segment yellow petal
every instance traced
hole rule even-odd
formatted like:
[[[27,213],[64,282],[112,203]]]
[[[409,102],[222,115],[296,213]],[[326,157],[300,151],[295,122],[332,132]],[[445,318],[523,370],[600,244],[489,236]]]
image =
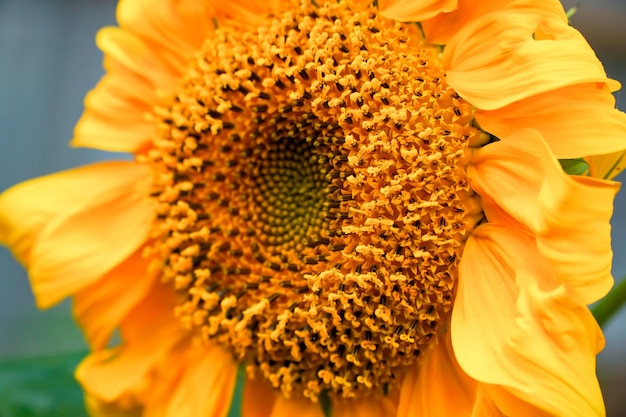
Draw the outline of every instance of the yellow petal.
[[[501,138],[527,127],[537,129],[545,139],[557,158],[563,159],[610,153],[626,149],[626,114],[615,108],[615,99],[604,84],[591,83],[570,86],[531,97],[511,104],[501,109],[489,111],[477,111],[475,117],[483,129],[496,136]]]
[[[143,412],[142,417],[166,417],[173,393],[177,390],[187,365],[186,357],[191,347],[188,340],[183,340],[179,345],[172,349],[170,354],[160,362],[159,366],[155,366],[154,376],[146,386],[142,400]]]
[[[169,0],[157,3],[147,0],[123,0],[118,4],[117,17],[122,29],[106,28],[99,32],[97,42],[105,53],[105,66],[107,74],[85,101],[86,110],[76,127],[73,145],[115,151],[136,152],[155,137],[155,124],[144,117],[159,103],[157,92],[170,89],[187,66],[189,60],[200,48],[214,28],[215,6],[206,2]]]
[[[10,247],[16,257],[28,269],[35,297],[40,308],[49,307],[63,298],[91,283],[128,257],[146,238],[151,216],[151,208],[142,202],[143,196],[138,196],[135,191],[138,182],[149,176],[148,169],[142,165],[126,162],[106,162],[69,170],[21,183],[3,193],[0,197],[0,242]]]
[[[124,319],[120,326],[122,345],[113,349],[93,353],[83,360],[76,370],[76,377],[87,393],[104,402],[118,402],[130,397],[138,401],[160,362],[164,360],[176,344],[189,336],[186,332],[180,329],[180,325],[173,315],[173,311],[176,304],[175,294],[160,282],[155,282],[146,296]]]
[[[236,381],[237,365],[229,351],[218,345],[207,346],[203,345],[194,347],[186,359],[186,367],[174,391],[165,416],[170,417],[225,417],[229,410]]]
[[[488,14],[470,23],[454,36],[446,46],[442,59],[449,84],[465,99],[481,110],[497,109],[523,99],[571,85],[596,82],[607,83],[613,91],[620,84],[608,79],[600,62],[581,34],[567,24],[562,8],[558,2],[539,0],[519,0],[504,9]]]
[[[409,370],[402,383],[397,417],[428,417],[432,416],[449,417],[469,417],[474,406],[476,391],[476,383],[464,373],[456,361],[452,351],[449,333],[438,342],[426,355],[420,363]]]
[[[269,383],[259,376],[253,379],[247,378],[244,386],[241,413],[242,417],[268,417],[270,416],[277,396],[279,391],[273,389]]]
[[[338,399],[333,401],[332,416],[335,417],[379,417],[396,416],[396,405],[392,399],[386,396],[373,396],[356,399]]]
[[[152,44],[163,58],[180,67],[184,66],[193,53],[200,49],[206,39],[214,31],[215,2],[200,2],[193,0],[167,0],[156,3],[150,0],[122,0],[118,3],[117,16],[118,22],[122,28],[137,35],[147,42]]]
[[[104,402],[89,395],[85,395],[85,407],[90,417],[142,417],[142,412],[141,407],[137,406],[122,407],[118,404]]]
[[[118,265],[144,243],[150,230],[153,216],[153,206],[144,194],[136,190],[136,184],[129,183],[126,177],[124,187],[120,187],[115,194],[104,195],[89,202],[88,206],[70,213],[64,213],[53,220],[42,230],[33,246],[29,272],[34,292],[38,293],[38,302],[45,306],[57,302],[69,293],[73,293],[94,281]],[[131,173],[146,174],[145,166]],[[115,175],[123,175],[129,170],[121,170]]]
[[[302,417],[324,417],[321,407],[318,403],[314,403],[310,400],[306,398],[291,398],[287,399],[283,395],[279,395],[274,405],[272,412],[271,417],[291,417],[295,416]]]
[[[460,30],[474,20],[486,14],[499,9],[508,4],[512,0],[491,0],[487,1],[481,0],[464,0],[459,3],[457,8],[449,13],[445,13],[439,14],[428,20],[422,21],[422,25],[427,41],[434,44],[447,44],[452,37]]]
[[[601,155],[592,155],[584,159],[589,163],[590,175],[597,178],[612,179],[621,173],[626,167],[626,151],[618,151],[609,154]]]
[[[105,54],[105,66],[107,73],[93,91],[88,94],[85,100],[85,111],[75,128],[72,145],[113,151],[136,152],[151,141],[156,136],[156,125],[146,117],[159,102],[157,91],[169,91],[180,75],[181,67],[169,66],[158,52],[136,35],[118,28],[104,28],[98,34],[96,41]]]
[[[233,0],[218,7],[216,11],[218,21],[224,19],[235,21],[240,24],[243,22],[249,25],[257,25],[262,21],[272,15],[276,15],[289,8],[290,4],[282,0]]]
[[[114,27],[106,27],[97,32],[96,43],[106,56],[105,63],[107,67],[110,61],[115,61],[114,67],[106,68],[110,71],[121,67],[134,74],[140,79],[156,90],[168,91],[176,82],[176,78],[182,74],[180,67],[172,67],[159,56],[159,51],[151,48],[149,44],[138,36],[126,30]]]
[[[418,2],[411,0],[382,0],[378,2],[378,7],[382,16],[403,22],[419,22],[433,17],[441,13],[452,12],[458,7],[458,0],[427,0]]]
[[[148,274],[149,261],[142,256],[142,247],[131,256],[94,283],[80,290],[74,297],[73,313],[81,327],[90,346],[94,350],[103,349],[107,344],[112,333],[129,313],[146,295],[155,279],[155,273]]]
[[[452,315],[451,328],[452,342],[455,356],[463,370],[477,380],[482,368],[490,366],[486,357],[480,355],[484,346],[497,346],[503,334],[507,333],[514,324],[517,312],[515,305],[518,291],[516,287],[516,276],[525,272],[524,278],[528,279],[529,270],[516,271],[513,258],[517,256],[531,268],[535,267],[538,255],[532,251],[532,240],[504,226],[485,224],[478,227],[467,241],[459,268],[458,288]],[[490,239],[491,235],[495,235],[500,240]],[[525,249],[523,243],[528,243],[529,248]],[[522,249],[517,254],[513,249]],[[535,271],[530,270],[530,279]],[[469,359],[476,355],[475,362]],[[489,325],[484,324],[488,319]]]
[[[540,135],[534,130],[523,130],[483,148],[475,154],[468,172],[472,180],[472,185],[483,198],[488,219],[492,222],[505,220],[498,219],[499,213],[511,217],[510,221],[531,232],[537,240],[537,246],[541,254],[547,258],[576,301],[582,304],[590,304],[605,295],[614,283],[611,273],[612,257],[609,222],[613,209],[612,202],[619,187],[618,183],[585,177],[566,176]],[[500,211],[492,210],[494,206],[500,207]]]
[[[476,397],[476,401],[472,410],[471,417],[506,417],[497,407],[493,400],[491,396],[487,391],[485,384],[480,384],[480,382],[477,386]]]
[[[504,226],[485,224],[476,229],[467,243],[459,269],[459,286],[452,317],[451,329],[454,352],[462,368],[474,379],[506,390],[506,394],[528,404],[527,410],[521,410],[519,405],[506,401],[506,396],[499,396],[497,388],[492,391],[488,386],[489,394],[499,409],[506,415],[602,416],[604,412],[602,399],[595,373],[595,356],[599,341],[599,329],[588,309],[575,303],[562,285],[556,285],[550,269],[543,266],[529,238]]]
[[[156,125],[147,119],[147,115],[157,101],[155,91],[147,86],[145,82],[136,81],[136,76],[122,76],[118,74],[104,76],[94,90],[90,91],[85,98],[85,110],[74,129],[74,136],[70,145],[78,147],[89,147],[103,150],[123,152],[136,152],[148,144],[156,135]]]
[[[542,229],[538,231],[537,246],[542,255],[550,261],[572,296],[581,304],[589,304],[596,301],[608,293],[613,284],[613,278],[611,274],[612,254],[611,245],[610,220],[613,209],[613,199],[619,188],[619,184],[585,177],[574,177],[569,181],[564,181],[560,184],[556,183],[548,183],[542,188],[539,199],[545,222]]]

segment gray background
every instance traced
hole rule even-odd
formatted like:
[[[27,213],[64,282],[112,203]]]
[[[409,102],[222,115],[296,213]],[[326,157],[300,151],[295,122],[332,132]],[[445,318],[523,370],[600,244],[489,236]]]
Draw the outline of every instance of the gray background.
[[[129,157],[82,149],[71,149],[66,145],[72,135],[73,126],[81,114],[83,97],[102,75],[101,56],[93,41],[95,33],[101,26],[114,24],[115,0],[0,0],[0,190],[27,179],[98,160]],[[6,249],[0,247],[0,358],[70,352],[85,348],[82,336],[70,318],[70,306],[68,302],[43,312],[36,310],[23,268],[14,261]],[[563,2],[567,8],[577,3],[579,11],[573,18],[573,25],[583,32],[603,62],[609,75],[626,85],[626,0],[581,0]],[[620,417],[626,414],[626,308],[605,327],[607,346],[598,359],[598,372],[605,395],[609,416]],[[626,191],[618,195],[613,222],[615,256],[613,273],[618,279],[626,274]],[[618,106],[626,111],[626,93],[618,94]]]

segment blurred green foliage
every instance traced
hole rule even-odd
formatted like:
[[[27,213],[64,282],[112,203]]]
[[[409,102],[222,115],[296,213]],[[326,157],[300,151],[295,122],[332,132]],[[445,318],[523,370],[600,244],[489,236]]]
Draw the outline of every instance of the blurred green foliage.
[[[0,417],[86,417],[83,402],[83,395],[80,387],[74,378],[74,369],[85,354],[85,352],[33,358],[9,359],[0,360]]]
[[[14,359],[5,359],[0,362],[0,417],[87,417],[84,407],[82,390],[74,378],[74,369],[87,352],[69,354],[41,357]],[[244,370],[240,369],[237,376],[237,383],[228,417],[239,417],[241,413],[241,400],[245,374]]]

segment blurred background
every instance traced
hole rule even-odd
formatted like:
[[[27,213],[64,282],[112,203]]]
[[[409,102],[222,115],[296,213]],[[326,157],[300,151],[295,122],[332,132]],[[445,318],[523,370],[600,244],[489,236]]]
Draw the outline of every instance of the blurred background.
[[[72,130],[82,111],[82,101],[87,91],[93,87],[102,74],[101,54],[94,45],[95,32],[102,26],[115,24],[115,0],[0,0],[0,191],[23,180],[99,160],[129,157],[125,155],[82,149],[71,149],[66,145],[72,136]],[[71,310],[68,301],[44,312],[36,310],[25,272],[5,248],[0,247],[0,363],[8,363],[18,358],[69,353],[84,350],[86,346],[71,318]],[[584,34],[603,63],[609,76],[626,84],[626,0],[579,0],[562,2],[566,9],[577,5],[578,10],[571,23]],[[626,417],[626,308],[605,326],[607,346],[598,358],[598,372],[610,417]],[[615,253],[613,273],[617,280],[626,275],[626,189],[617,198],[613,220],[613,234]],[[0,366],[0,392],[11,378],[20,379],[20,370],[11,370]],[[616,94],[619,109],[626,111],[626,92]],[[0,417],[14,417],[4,414],[0,395]]]

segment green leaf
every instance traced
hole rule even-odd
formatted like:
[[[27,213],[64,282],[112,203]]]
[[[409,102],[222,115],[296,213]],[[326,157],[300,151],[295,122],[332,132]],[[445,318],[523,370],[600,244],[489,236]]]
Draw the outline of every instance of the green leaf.
[[[589,167],[588,163],[581,158],[577,159],[560,159],[559,161],[564,171],[569,175],[583,175],[588,171]]]
[[[626,302],[626,277],[623,277],[621,281],[617,283],[615,287],[601,300],[594,305],[591,310],[599,325],[603,327],[610,319]]]
[[[52,356],[14,359],[3,359],[0,363],[0,417],[86,417],[82,390],[74,378],[74,370],[79,362],[87,353],[82,352],[69,354]]]

